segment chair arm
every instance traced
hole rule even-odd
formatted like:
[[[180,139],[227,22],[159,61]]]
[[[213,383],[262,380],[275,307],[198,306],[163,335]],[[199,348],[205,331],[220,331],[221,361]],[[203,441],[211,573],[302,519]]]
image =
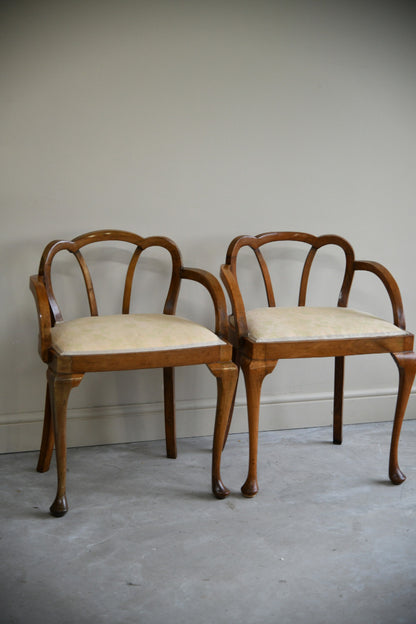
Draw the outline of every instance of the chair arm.
[[[215,331],[221,338],[228,339],[228,325],[226,301],[223,291],[219,282],[214,275],[203,269],[186,267],[182,267],[180,275],[182,279],[187,279],[198,282],[208,290],[211,296],[214,305],[215,315]]]
[[[45,286],[41,278],[37,275],[31,275],[29,285],[35,300],[38,313],[39,329],[39,339],[38,348],[40,356],[44,362],[48,362],[48,352],[51,345],[51,325],[52,327],[50,308]]]
[[[383,283],[388,293],[391,302],[393,313],[394,324],[405,331],[406,326],[401,295],[398,285],[390,272],[380,263],[372,261],[354,261],[354,270],[361,270],[370,272],[376,275]]]
[[[220,270],[220,274],[223,281],[231,302],[233,316],[235,324],[239,337],[245,336],[248,334],[248,330],[245,309],[244,303],[241,294],[236,277],[228,264],[223,264]]]

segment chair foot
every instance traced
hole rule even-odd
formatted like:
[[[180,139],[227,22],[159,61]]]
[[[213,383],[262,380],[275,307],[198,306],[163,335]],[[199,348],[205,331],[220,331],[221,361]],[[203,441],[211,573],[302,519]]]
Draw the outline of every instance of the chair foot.
[[[220,479],[213,479],[212,482],[212,491],[215,497],[220,500],[225,498],[230,494],[230,490],[226,487]]]
[[[36,468],[36,471],[39,473],[44,473],[48,471],[49,469],[49,462],[45,462],[43,458],[39,458],[38,461]]]
[[[250,498],[254,497],[258,492],[259,490],[258,484],[256,480],[247,479],[243,486],[241,488],[242,495],[245,497]]]
[[[50,508],[50,512],[52,516],[56,517],[60,517],[64,516],[67,512],[68,511],[68,507],[66,495],[60,497],[57,496]]]
[[[395,485],[399,485],[405,481],[406,477],[398,467],[395,469],[391,470],[389,475],[391,482]]]

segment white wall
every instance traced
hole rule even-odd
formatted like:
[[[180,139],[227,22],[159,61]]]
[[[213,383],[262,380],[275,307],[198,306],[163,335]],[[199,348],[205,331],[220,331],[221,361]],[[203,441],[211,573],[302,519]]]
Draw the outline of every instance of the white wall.
[[[359,258],[376,259],[387,265],[401,285],[409,329],[416,329],[415,261],[416,81],[415,13],[408,2],[188,1],[30,1],[3,2],[0,9],[0,86],[1,198],[0,429],[2,452],[37,448],[44,397],[45,369],[37,354],[37,324],[34,303],[28,288],[28,276],[36,271],[42,247],[49,241],[104,227],[129,229],[144,235],[159,233],[172,237],[181,247],[186,265],[202,266],[217,274],[229,241],[237,234],[284,229],[339,233],[351,241]],[[87,377],[71,395],[70,444],[94,443],[162,437],[160,372]],[[326,362],[282,362],[265,383],[261,425],[266,428],[325,424],[331,420],[332,367]],[[398,374],[390,357],[354,359],[347,369],[346,422],[368,421],[391,417]],[[205,368],[178,372],[179,436],[212,432],[215,382]],[[234,430],[246,429],[243,390],[240,384]],[[416,406],[412,397],[407,415],[416,417]]]

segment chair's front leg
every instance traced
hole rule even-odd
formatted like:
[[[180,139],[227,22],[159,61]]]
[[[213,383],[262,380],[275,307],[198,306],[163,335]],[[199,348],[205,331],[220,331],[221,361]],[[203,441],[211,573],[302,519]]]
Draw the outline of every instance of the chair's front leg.
[[[165,431],[166,449],[167,457],[175,459],[177,456],[176,433],[175,404],[174,377],[174,368],[163,368],[164,394],[164,403],[165,425]]]
[[[242,493],[245,497],[252,497],[256,495],[258,491],[257,472],[258,431],[261,388],[265,376],[273,371],[276,365],[277,361],[254,361],[242,357],[241,364],[245,380],[247,402],[249,437],[249,463],[248,474],[245,482],[241,489]]]
[[[231,418],[231,413],[238,377],[238,367],[231,361],[229,362],[221,362],[212,364],[208,364],[208,368],[217,379],[217,403],[212,456],[212,491],[216,498],[222,499],[229,495],[229,491],[222,482],[220,471],[221,460],[221,456],[225,441],[227,425]]]
[[[37,467],[36,470],[41,473],[49,471],[49,468],[54,446],[54,437],[49,389],[49,384],[47,381],[46,389],[46,393],[44,415],[42,438]]]
[[[399,387],[391,441],[389,465],[389,476],[392,483],[396,485],[401,483],[407,478],[401,471],[398,464],[398,451],[399,439],[404,416],[416,372],[416,354],[413,352],[405,352],[401,353],[393,353],[392,355],[399,369]]]
[[[52,370],[48,369],[48,380],[50,396],[52,417],[54,432],[56,453],[57,475],[57,491],[55,499],[50,508],[51,515],[58,517],[63,516],[68,510],[66,495],[66,416],[68,399],[71,389],[76,386],[81,382],[83,375],[63,375],[55,374]]]

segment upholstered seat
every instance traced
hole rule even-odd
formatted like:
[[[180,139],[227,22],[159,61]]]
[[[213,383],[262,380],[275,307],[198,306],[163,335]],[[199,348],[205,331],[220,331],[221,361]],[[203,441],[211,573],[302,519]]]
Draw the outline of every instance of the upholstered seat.
[[[348,308],[320,307],[296,306],[298,307],[260,308],[247,311],[246,315],[248,331],[247,337],[256,342],[262,342],[314,340],[358,338],[375,338],[379,336],[397,336],[406,335],[406,331],[399,328],[391,323],[367,313]]]
[[[249,427],[249,469],[242,491],[245,496],[253,496],[258,492],[257,473],[257,456],[258,428],[261,388],[264,377],[273,371],[279,359],[288,358],[335,357],[333,440],[337,445],[342,443],[342,424],[344,365],[345,356],[363,354],[390,353],[399,368],[399,387],[390,448],[389,477],[393,483],[400,484],[405,478],[398,465],[398,444],[404,414],[416,371],[416,359],[413,349],[414,336],[406,328],[400,291],[390,272],[378,262],[356,260],[352,247],[345,239],[334,235],[316,236],[301,232],[271,232],[254,236],[238,236],[229,244],[225,263],[221,268],[221,275],[231,300],[230,339],[234,346],[233,359],[243,371],[246,389]],[[337,250],[337,263],[342,258],[345,267],[339,292],[334,293],[334,307],[313,307],[307,305],[307,293],[312,264],[316,268],[315,258],[321,248],[325,248],[325,268],[330,265],[330,248]],[[353,279],[357,273],[373,274],[384,286],[392,307],[393,322],[347,307]],[[299,259],[302,246],[305,251],[296,307],[278,307],[269,264],[266,260],[265,252],[271,260],[284,257],[286,263],[291,258]],[[240,285],[237,260],[243,248],[246,262],[250,250],[254,253],[265,289],[268,307],[247,309]],[[283,282],[291,282],[286,273]],[[258,283],[250,274],[251,283]],[[287,255],[282,254],[281,242]],[[323,289],[328,296],[326,282]],[[248,271],[245,263],[245,278]]]
[[[101,230],[82,235],[71,240],[53,241],[47,245],[42,255],[38,273],[30,278],[30,286],[36,301],[39,325],[39,354],[47,366],[47,382],[43,434],[37,469],[40,473],[48,470],[55,443],[58,481],[56,497],[50,508],[51,514],[58,517],[67,513],[66,482],[66,411],[71,388],[78,386],[86,372],[114,371],[163,368],[166,445],[167,457],[176,458],[176,452],[174,388],[174,367],[201,364],[206,364],[217,380],[217,404],[214,432],[211,479],[212,491],[217,498],[224,498],[229,492],[222,482],[219,472],[219,461],[237,378],[237,367],[232,361],[232,347],[227,341],[227,319],[225,297],[218,280],[205,270],[183,267],[180,251],[169,238],[157,236],[144,238],[133,233],[116,230]],[[139,314],[130,312],[132,288],[137,266],[143,252],[154,247],[170,256],[170,280],[162,312]],[[122,245],[124,254],[129,245],[131,253],[127,257],[123,296],[118,307],[122,313],[100,316],[90,270],[81,249],[99,242],[100,254],[94,258],[108,259]],[[75,258],[84,279],[91,316],[65,321],[53,290],[52,269],[56,255],[66,253],[68,259]],[[185,279],[201,284],[212,300],[215,323],[215,331],[193,321],[175,315],[181,284]],[[105,288],[107,293],[114,292],[106,277]]]
[[[52,348],[61,355],[99,354],[122,353],[171,349],[185,349],[191,346],[195,347],[213,345],[226,345],[225,341],[220,339],[216,334],[203,326],[189,320],[176,316],[164,314],[122,314],[79,318],[70,321],[57,323],[51,330]]]

